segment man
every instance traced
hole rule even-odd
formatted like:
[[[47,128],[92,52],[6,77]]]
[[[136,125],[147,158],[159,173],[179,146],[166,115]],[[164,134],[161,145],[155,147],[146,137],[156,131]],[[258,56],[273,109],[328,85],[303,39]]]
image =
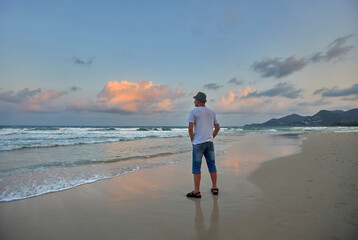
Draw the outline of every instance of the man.
[[[197,198],[201,198],[200,190],[201,172],[201,166],[203,154],[205,157],[210,174],[212,182],[212,186],[211,191],[214,195],[217,195],[219,190],[217,186],[217,172],[215,162],[215,158],[213,140],[216,136],[220,130],[220,126],[216,118],[216,114],[211,110],[205,106],[206,100],[206,94],[202,92],[198,92],[196,96],[192,97],[195,99],[194,102],[195,108],[190,113],[188,121],[189,123],[188,129],[190,138],[193,145],[192,160],[192,172],[194,176],[194,190],[186,195],[188,197]]]

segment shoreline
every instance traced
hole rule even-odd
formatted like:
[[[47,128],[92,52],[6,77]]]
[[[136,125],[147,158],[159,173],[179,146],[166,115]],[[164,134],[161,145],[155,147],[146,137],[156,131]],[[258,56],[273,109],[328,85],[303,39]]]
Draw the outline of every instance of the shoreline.
[[[358,193],[357,187],[349,185],[341,175],[351,177],[350,181],[356,181],[358,163],[355,159],[358,150],[353,145],[358,142],[358,133],[314,133],[302,135],[308,139],[304,140],[300,152],[298,146],[286,139],[271,136],[244,136],[222,155],[217,158],[218,172],[219,196],[210,195],[210,178],[204,163],[202,167],[203,174],[201,188],[203,198],[199,200],[186,199],[185,194],[193,189],[190,161],[141,170],[117,177],[75,187],[71,189],[22,200],[0,203],[0,232],[4,239],[61,239],[68,238],[91,239],[131,239],[259,239],[322,239],[336,237],[357,237],[356,229],[358,222],[358,206],[354,203]],[[300,168],[320,171],[314,179],[293,176],[292,164]],[[312,161],[316,158],[334,163],[333,152],[343,157],[340,170],[329,164],[323,169]],[[318,204],[323,194],[325,196],[342,196],[336,201],[327,201],[326,208],[322,208],[317,205],[314,211],[310,203]],[[338,177],[331,177],[330,184],[338,179],[345,186],[338,189],[318,179],[330,179],[326,174],[336,170]],[[311,199],[301,197],[308,189]],[[331,145],[316,146],[321,142],[328,141]],[[296,160],[305,155],[308,156],[305,162]],[[334,228],[330,224],[334,222],[338,226]],[[331,221],[322,221],[321,216]],[[276,182],[271,179],[276,176]]]

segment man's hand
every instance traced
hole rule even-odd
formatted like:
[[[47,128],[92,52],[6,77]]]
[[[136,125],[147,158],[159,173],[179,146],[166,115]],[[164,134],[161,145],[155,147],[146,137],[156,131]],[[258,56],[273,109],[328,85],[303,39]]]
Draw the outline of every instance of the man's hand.
[[[214,124],[215,130],[214,128],[213,134],[213,138],[215,138],[218,133],[220,129],[220,125],[218,124]]]
[[[191,141],[192,143],[194,139],[193,127],[194,123],[190,122],[189,123],[188,130]]]

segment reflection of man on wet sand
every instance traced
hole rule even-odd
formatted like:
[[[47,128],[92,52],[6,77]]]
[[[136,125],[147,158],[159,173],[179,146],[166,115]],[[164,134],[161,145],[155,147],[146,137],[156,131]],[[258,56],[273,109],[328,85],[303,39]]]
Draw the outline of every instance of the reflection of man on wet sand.
[[[210,219],[210,224],[208,229],[205,228],[204,221],[204,216],[203,212],[201,208],[201,200],[195,200],[196,211],[195,220],[195,227],[197,235],[197,239],[219,239],[219,213],[218,202],[218,198],[213,196],[213,207]]]
[[[212,182],[212,186],[211,191],[214,195],[218,194],[219,190],[217,187],[217,172],[215,162],[215,157],[213,140],[220,130],[220,126],[216,118],[216,114],[210,109],[205,106],[206,100],[206,93],[198,92],[196,96],[194,96],[195,102],[194,100],[195,108],[190,113],[188,120],[189,124],[188,128],[191,141],[193,145],[192,160],[192,172],[194,176],[194,190],[186,195],[187,197],[196,198],[201,198],[200,190],[201,172],[201,166],[203,155],[205,157],[210,174]]]

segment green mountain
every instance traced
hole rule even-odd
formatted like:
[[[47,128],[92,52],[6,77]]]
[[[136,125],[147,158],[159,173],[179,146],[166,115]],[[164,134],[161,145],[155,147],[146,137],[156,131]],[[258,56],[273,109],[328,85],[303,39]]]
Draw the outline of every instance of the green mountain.
[[[243,126],[245,127],[263,127],[268,126],[266,127],[279,126],[358,126],[358,108],[357,108],[346,111],[337,110],[333,111],[322,110],[312,116],[301,116],[297,114],[292,114],[278,119],[274,118],[264,123],[260,124],[251,124]]]

